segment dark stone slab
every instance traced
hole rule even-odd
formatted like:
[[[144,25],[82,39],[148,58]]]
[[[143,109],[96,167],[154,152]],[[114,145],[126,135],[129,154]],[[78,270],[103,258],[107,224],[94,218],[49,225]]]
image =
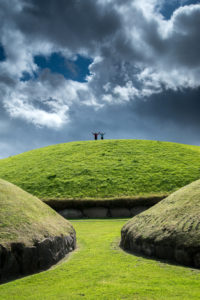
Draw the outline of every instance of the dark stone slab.
[[[57,212],[62,216],[67,219],[78,218],[82,218],[83,216],[83,214],[81,210],[77,209],[74,209],[70,208],[72,209],[68,208],[70,209],[65,209]]]
[[[157,258],[166,259],[172,259],[170,260],[174,259],[174,248],[168,245],[164,244],[163,245],[161,244],[157,244],[159,245],[155,245],[155,256],[159,257]]]
[[[7,281],[30,274],[32,274],[46,269],[56,263],[61,259],[68,253],[75,249],[76,245],[76,236],[75,231],[72,235],[66,236],[58,236],[46,238],[44,240],[35,242],[33,246],[26,246],[22,243],[12,243],[8,249],[0,244],[0,283]]]
[[[83,209],[83,213],[85,217],[90,218],[104,218],[108,217],[108,209],[103,207],[95,207],[91,208],[87,208]]]
[[[174,256],[175,256],[175,260],[179,263],[186,265],[191,265],[192,263],[192,257],[189,252],[188,252],[184,249],[175,249]]]
[[[194,266],[198,268],[200,268],[200,250],[199,248],[199,252],[195,254],[194,259]]]
[[[130,210],[128,208],[124,208],[123,207],[119,208],[112,208],[110,209],[110,213],[111,217],[115,218],[120,217],[130,217],[131,215]]]

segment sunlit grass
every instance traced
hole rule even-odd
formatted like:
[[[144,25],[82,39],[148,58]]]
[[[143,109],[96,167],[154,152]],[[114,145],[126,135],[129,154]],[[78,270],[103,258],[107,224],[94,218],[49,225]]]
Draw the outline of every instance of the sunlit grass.
[[[126,299],[189,299],[199,299],[200,295],[200,271],[193,269],[172,265],[162,262],[131,255],[121,250],[118,246],[121,228],[127,220],[100,220],[74,221],[72,222],[77,232],[79,249],[73,253],[68,260],[52,269],[48,271],[8,283],[0,286],[0,299],[5,300],[16,300],[39,299],[43,300],[60,299],[72,300],[79,299],[103,299],[107,300]]]
[[[107,140],[103,141],[75,142],[51,146],[31,151],[15,156],[6,159],[0,160],[0,177],[14,183],[32,194],[44,199],[95,198],[103,198],[131,196],[152,195],[168,194],[193,181],[200,178],[200,148],[196,146],[191,146],[180,144],[164,142],[137,140]]]
[[[0,179],[0,244],[8,248],[10,243],[18,242],[22,242],[26,245],[33,245],[34,241],[39,240],[39,241],[44,239],[44,237],[54,236],[63,234],[64,235],[71,233],[73,230],[70,224],[53,210],[46,205],[41,201],[35,197],[16,186],[10,183]],[[0,256],[0,260],[6,258],[1,258],[4,256]]]

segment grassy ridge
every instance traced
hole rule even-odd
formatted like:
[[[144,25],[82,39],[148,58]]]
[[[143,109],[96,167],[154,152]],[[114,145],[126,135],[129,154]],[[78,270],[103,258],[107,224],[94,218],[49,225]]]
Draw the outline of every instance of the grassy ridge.
[[[108,300],[134,299],[159,300],[174,299],[178,300],[199,299],[200,293],[199,287],[200,275],[200,271],[179,266],[175,266],[165,263],[128,254],[119,249],[118,245],[119,241],[120,229],[127,220],[116,220],[75,221],[71,221],[77,233],[79,250],[73,253],[69,260],[46,272],[44,272],[15,281],[0,286],[0,298],[4,300],[51,300],[66,299],[75,300],[86,299],[91,300],[95,299]]]
[[[104,141],[74,142],[65,144],[60,144],[31,151],[5,159],[0,160],[0,177],[14,183],[29,192],[43,199],[104,198],[145,195],[158,195],[170,193],[187,184],[195,180],[200,178],[200,147],[165,142],[134,140],[106,140]]]
[[[124,234],[124,238],[129,238],[133,241],[147,241],[147,243],[162,244],[166,247],[170,247],[182,249],[187,248],[192,254],[189,255],[191,259],[195,251],[190,251],[193,247],[199,254],[200,238],[200,180],[197,180],[177,191],[151,208],[139,215],[133,218],[123,227],[122,232]]]
[[[31,245],[34,241],[43,239],[46,237],[60,235],[62,234],[65,235],[71,232],[73,233],[71,224],[66,220],[64,219],[53,210],[43,203],[40,200],[10,183],[0,179],[0,244],[6,246],[11,243],[18,242],[22,242],[26,245]]]

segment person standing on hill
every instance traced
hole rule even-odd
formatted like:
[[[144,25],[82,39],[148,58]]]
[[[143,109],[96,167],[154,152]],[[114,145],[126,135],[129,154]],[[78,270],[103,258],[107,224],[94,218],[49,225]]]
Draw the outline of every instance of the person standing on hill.
[[[94,136],[94,140],[97,140],[98,138],[99,133],[95,133],[97,132],[93,133],[92,131],[92,133]]]
[[[100,136],[101,136],[101,140],[104,140],[104,137],[105,133],[101,132],[99,132]]]

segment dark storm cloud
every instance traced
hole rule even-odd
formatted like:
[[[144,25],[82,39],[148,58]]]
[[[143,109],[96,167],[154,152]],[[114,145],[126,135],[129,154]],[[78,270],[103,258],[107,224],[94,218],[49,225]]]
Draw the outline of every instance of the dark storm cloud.
[[[30,0],[25,3],[23,10],[20,15],[16,15],[16,24],[25,35],[31,39],[44,38],[57,45],[66,46],[73,51],[79,51],[81,47],[86,49],[90,48],[96,49],[96,44],[104,42],[114,34],[120,27],[120,17],[110,4],[102,5],[97,1],[89,0],[85,1],[73,0],[61,0],[57,1],[53,0],[36,0],[32,1]]]
[[[174,17],[174,34],[170,37],[169,41],[171,45],[174,44],[174,49],[172,49],[173,52],[174,62],[177,61],[181,64],[191,67],[196,67],[200,65],[200,29],[199,31],[200,25],[200,10],[194,6],[188,9],[182,8],[179,14],[175,13]]]
[[[14,87],[16,83],[16,81],[10,76],[6,73],[3,73],[3,71],[0,75],[0,83],[2,83],[6,85],[7,86],[14,88]]]
[[[200,117],[199,119],[200,111],[200,88],[192,90],[190,89],[186,89],[177,93],[178,92],[172,91],[166,91],[160,94],[154,95],[149,98],[148,101],[138,101],[134,104],[133,108],[134,112],[142,118],[152,120],[161,124],[162,122],[166,125],[168,123],[173,123],[183,129],[187,127],[192,128],[190,129],[200,128]]]

